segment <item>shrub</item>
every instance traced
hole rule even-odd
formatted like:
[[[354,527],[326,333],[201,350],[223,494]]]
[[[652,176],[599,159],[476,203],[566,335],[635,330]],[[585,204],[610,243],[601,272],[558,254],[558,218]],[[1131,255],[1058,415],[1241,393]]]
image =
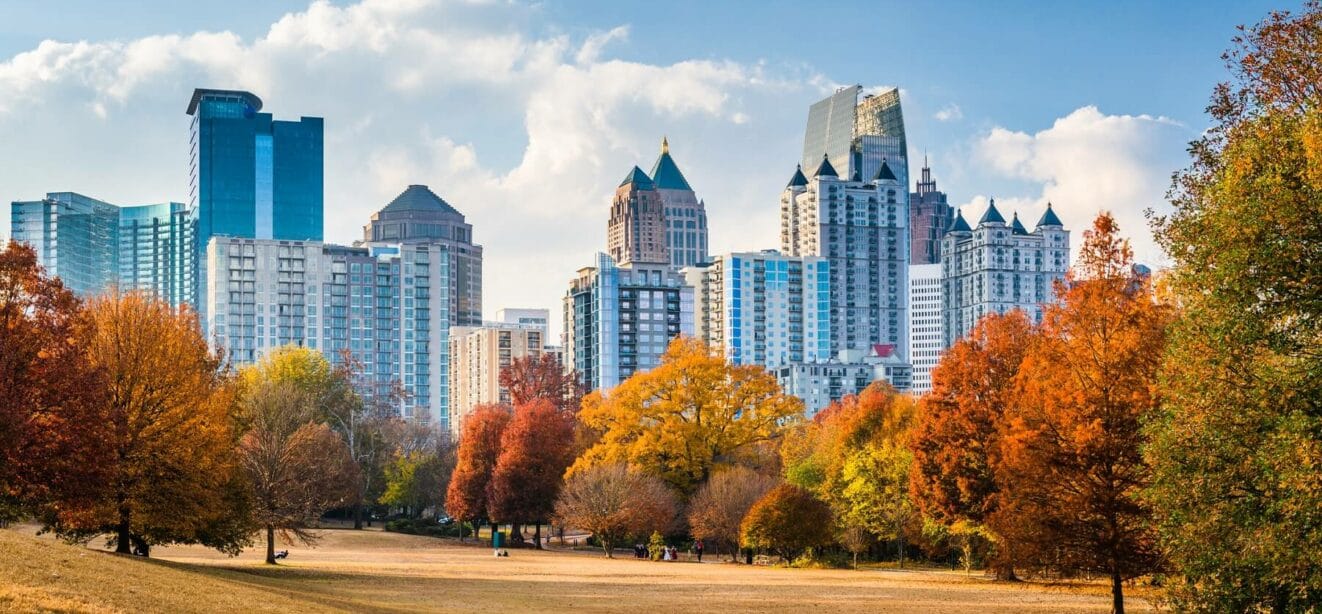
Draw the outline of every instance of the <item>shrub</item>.
[[[769,492],[751,508],[741,527],[741,535],[744,546],[770,550],[787,562],[793,561],[807,548],[826,545],[832,542],[833,519],[829,507],[805,489],[789,484],[782,484]]]

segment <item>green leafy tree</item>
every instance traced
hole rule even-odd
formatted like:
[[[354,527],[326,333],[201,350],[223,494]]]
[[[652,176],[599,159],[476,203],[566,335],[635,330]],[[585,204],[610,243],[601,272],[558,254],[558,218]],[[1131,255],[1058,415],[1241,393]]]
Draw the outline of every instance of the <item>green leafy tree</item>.
[[[1322,5],[1310,0],[1299,13],[1274,12],[1258,25],[1243,29],[1225,58],[1233,79],[1216,87],[1208,110],[1216,124],[1191,146],[1192,166],[1177,175],[1171,194],[1174,213],[1154,219],[1158,238],[1174,263],[1166,286],[1183,313],[1172,334],[1163,369],[1164,409],[1150,427],[1151,442],[1145,453],[1154,471],[1149,494],[1166,552],[1181,574],[1172,594],[1178,608],[1193,611],[1312,612],[1322,600],[1318,555],[1322,550],[1322,384],[1322,144]]]

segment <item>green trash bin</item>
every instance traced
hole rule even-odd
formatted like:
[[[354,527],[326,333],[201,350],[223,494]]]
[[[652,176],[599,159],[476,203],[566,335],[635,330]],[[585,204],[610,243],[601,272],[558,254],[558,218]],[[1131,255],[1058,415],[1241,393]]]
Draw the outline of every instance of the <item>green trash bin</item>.
[[[492,536],[492,545],[494,549],[500,549],[503,545],[505,541],[504,538],[504,531],[493,531]]]

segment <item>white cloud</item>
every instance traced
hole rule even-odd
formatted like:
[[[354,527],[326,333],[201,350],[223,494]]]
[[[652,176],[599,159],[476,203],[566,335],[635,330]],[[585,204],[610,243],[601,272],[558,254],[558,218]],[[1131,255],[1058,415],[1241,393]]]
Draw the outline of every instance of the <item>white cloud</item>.
[[[1179,167],[1184,143],[1193,135],[1182,125],[1168,118],[1145,115],[1108,115],[1089,105],[1056,120],[1051,127],[1032,134],[995,127],[975,142],[974,157],[1002,176],[1027,182],[1041,191],[1033,195],[1015,194],[997,195],[998,208],[1008,218],[1016,208],[1030,230],[1049,202],[1073,234],[1071,242],[1076,251],[1085,230],[1099,211],[1110,210],[1135,248],[1136,259],[1159,264],[1162,259],[1143,214],[1148,207],[1163,211],[1171,169]],[[963,210],[973,224],[985,208],[985,202],[973,202]]]
[[[963,114],[961,108],[956,103],[952,103],[932,114],[933,118],[940,122],[957,121],[963,118]]]
[[[627,24],[576,41],[562,35],[540,36],[520,25],[537,6],[471,3],[460,0],[368,0],[342,7],[321,0],[277,20],[263,36],[248,41],[228,31],[151,36],[129,41],[45,42],[0,64],[0,132],[12,146],[0,151],[0,184],[9,200],[37,198],[46,191],[74,190],[121,204],[186,200],[188,121],[183,109],[193,87],[242,88],[255,92],[278,120],[320,115],[326,122],[326,239],[342,243],[358,239],[369,216],[411,183],[425,183],[467,216],[485,250],[484,308],[489,314],[506,305],[557,308],[569,278],[603,245],[609,196],[631,165],[650,167],[662,134],[668,134],[678,162],[710,209],[713,251],[775,247],[778,243],[777,197],[798,156],[804,107],[784,104],[787,98],[813,99],[823,78],[803,68],[780,69],[715,60],[691,60],[656,66],[609,56],[610,43],[628,39]]]

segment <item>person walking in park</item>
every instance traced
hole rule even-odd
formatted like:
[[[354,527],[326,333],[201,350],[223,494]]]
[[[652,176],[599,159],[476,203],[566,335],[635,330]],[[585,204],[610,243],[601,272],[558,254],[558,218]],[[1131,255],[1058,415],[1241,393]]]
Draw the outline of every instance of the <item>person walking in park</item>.
[[[703,541],[699,539],[694,542],[694,551],[697,558],[697,562],[701,563],[704,547]]]

